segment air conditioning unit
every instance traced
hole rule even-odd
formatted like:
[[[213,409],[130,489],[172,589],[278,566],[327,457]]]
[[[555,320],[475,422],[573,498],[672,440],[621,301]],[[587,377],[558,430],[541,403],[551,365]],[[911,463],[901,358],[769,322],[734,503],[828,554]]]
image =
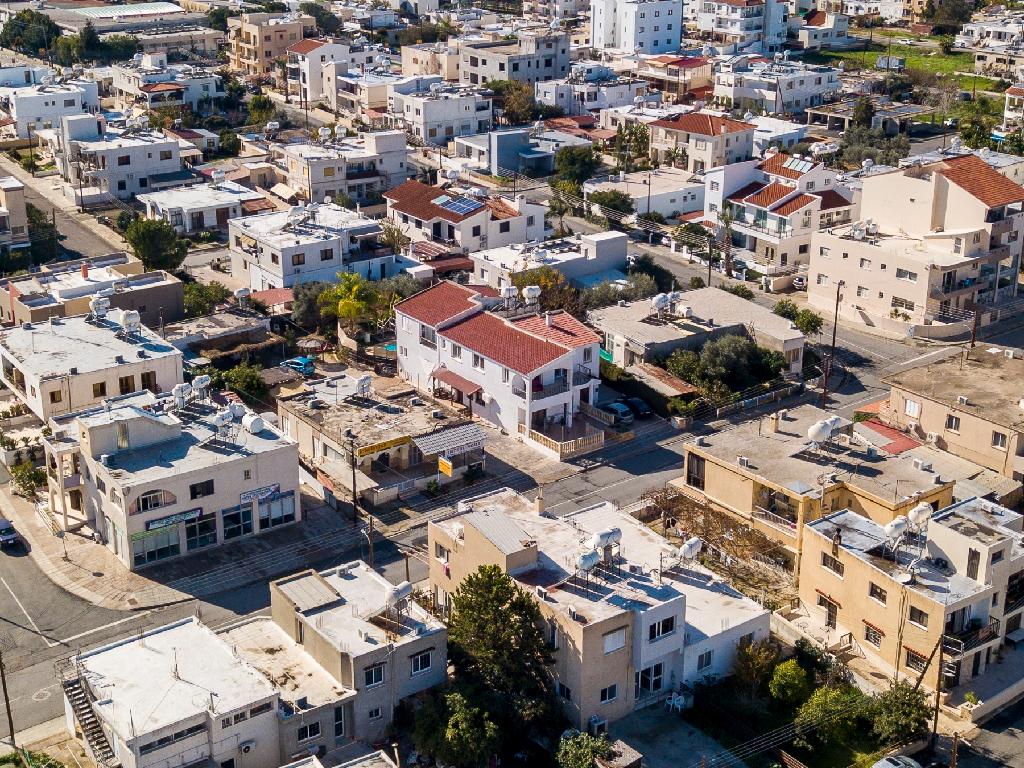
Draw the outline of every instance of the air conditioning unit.
[[[937,444],[940,436],[937,432],[928,432],[926,435],[926,439],[928,443],[933,444]]]
[[[548,590],[541,586],[536,586],[536,593],[537,597],[543,601],[547,601],[548,597]]]
[[[964,395],[958,395],[957,400],[958,404],[963,405],[968,405],[969,403],[968,397]]]
[[[749,458],[745,456],[737,456],[737,462],[739,466],[745,468],[749,467],[750,463]]]
[[[1015,350],[1011,349],[1005,349],[1004,352],[1005,357],[1009,359],[1014,359],[1015,357]]]
[[[254,740],[249,740],[239,743],[239,751],[243,754],[249,754],[255,749],[256,743]]]
[[[567,614],[570,619],[574,621],[578,620],[578,615],[576,610],[571,606],[567,606]]]
[[[607,733],[607,720],[596,715],[593,715],[588,721],[587,729],[590,734],[594,736],[599,736]]]

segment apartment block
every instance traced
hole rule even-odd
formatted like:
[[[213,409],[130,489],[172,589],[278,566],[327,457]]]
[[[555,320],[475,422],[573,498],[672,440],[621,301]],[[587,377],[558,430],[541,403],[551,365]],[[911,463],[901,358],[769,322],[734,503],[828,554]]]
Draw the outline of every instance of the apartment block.
[[[111,67],[112,76],[111,93],[117,108],[128,109],[138,106],[150,110],[162,107],[186,107],[197,112],[203,102],[212,108],[212,100],[224,96],[221,79],[215,72],[188,64],[168,65],[167,54],[161,53],[137,54],[131,61],[116,64]]]
[[[432,82],[425,88],[404,94],[392,86],[388,86],[388,124],[395,128],[399,128],[417,137],[427,144],[445,146],[456,137],[489,133],[493,126],[493,92],[482,88]]]
[[[661,92],[663,101],[667,103],[678,103],[712,85],[714,66],[711,57],[695,56],[677,56],[667,55],[645,57],[637,61],[636,76],[648,82],[651,87]]]
[[[8,114],[13,123],[13,130],[17,138],[32,139],[39,130],[59,128],[62,117],[96,112],[99,108],[98,85],[92,80],[73,80],[62,83],[56,83],[52,82],[36,85],[28,85],[13,87],[0,87],[0,108]]]
[[[660,94],[649,94],[647,81],[638,78],[620,75],[607,66],[596,62],[581,62],[571,65],[569,77],[548,81],[542,81],[535,84],[535,96],[539,103],[558,107],[567,115],[584,115],[594,113],[602,109],[633,105],[637,99],[656,104],[661,100]]]
[[[722,52],[737,53],[744,49],[768,53],[781,50],[787,39],[788,4],[774,0],[705,0],[697,5],[696,21],[699,31],[711,35],[711,40],[727,48]]]
[[[381,63],[361,71],[348,69],[346,65],[335,63],[324,67],[323,71],[324,89],[327,105],[336,113],[341,112],[370,123],[379,123],[387,119],[390,106],[390,97],[394,94],[413,94],[428,91],[431,85],[443,83],[441,75],[406,76],[392,71]]]
[[[436,606],[446,612],[460,583],[484,565],[498,565],[533,599],[539,609],[554,660],[552,671],[559,702],[573,727],[593,733],[605,733],[608,724],[711,676],[729,675],[739,646],[769,637],[768,612],[723,583],[711,578],[691,559],[685,560],[677,548],[604,501],[561,517],[544,515],[542,502],[532,502],[508,488],[459,502],[457,512],[428,524],[429,583]]]
[[[802,113],[806,107],[819,105],[839,94],[842,86],[839,77],[840,71],[831,67],[784,61],[759,61],[746,56],[737,56],[721,64],[714,74],[714,102],[724,109],[739,109],[775,115],[793,115]]]
[[[280,14],[268,13],[244,13],[240,16],[228,19],[228,37],[230,49],[228,62],[230,69],[249,77],[278,78],[277,59],[287,59],[287,48],[306,37],[312,37],[317,31],[313,17],[297,13]]]
[[[435,43],[426,43],[403,46],[401,50],[401,71],[404,76],[440,75],[446,82],[459,82],[459,53],[456,47],[445,42],[440,41]]]
[[[600,49],[613,49],[651,54],[672,53],[678,51],[685,23],[683,16],[683,0],[596,0],[591,7],[591,37],[594,47]]]
[[[163,29],[159,28],[144,30],[133,33],[142,52],[147,54],[158,53],[187,55],[196,54],[202,57],[214,57],[227,39],[225,32],[197,25]],[[110,35],[101,35],[102,40]]]
[[[750,160],[753,156],[753,140],[755,125],[705,112],[690,112],[669,118],[656,120],[648,124],[650,132],[650,149],[652,158],[666,164],[673,165],[685,155],[685,170],[702,174],[714,167]]]
[[[790,37],[794,39],[799,49],[806,50],[819,50],[826,49],[836,46],[847,46],[852,42],[848,34],[849,17],[842,13],[835,13],[822,10],[812,10],[795,19],[791,18]]]
[[[24,184],[12,176],[0,177],[0,252],[9,252],[13,250],[28,248],[30,244],[27,226],[27,217],[24,188]]]
[[[623,233],[609,231],[533,243],[514,242],[509,245],[478,251],[471,254],[473,278],[475,282],[498,289],[513,285],[516,275],[545,267],[553,269],[575,284],[584,285],[590,280],[618,276],[625,277],[627,259],[628,237]]]
[[[567,76],[570,59],[568,34],[556,32],[521,31],[516,40],[485,40],[481,41],[462,38],[455,41],[460,54],[459,71],[461,83],[471,85],[483,85],[492,80],[514,80],[530,83]]]
[[[352,67],[352,46],[344,42],[318,38],[307,38],[287,46],[287,85],[288,93],[299,97],[300,104],[315,106],[324,96],[324,86],[323,71],[325,67],[336,62],[346,68]]]

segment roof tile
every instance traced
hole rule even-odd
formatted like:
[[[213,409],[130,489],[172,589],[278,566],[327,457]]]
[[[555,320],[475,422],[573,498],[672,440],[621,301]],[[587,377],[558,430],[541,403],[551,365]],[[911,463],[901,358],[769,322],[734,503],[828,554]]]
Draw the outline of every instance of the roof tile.
[[[480,294],[475,288],[465,287],[449,281],[443,281],[408,298],[397,304],[395,309],[427,325],[434,327],[461,314],[480,307],[481,303],[477,300]]]
[[[698,112],[692,112],[670,119],[653,121],[651,125],[671,130],[675,130],[699,135],[712,136],[723,133],[736,133],[755,130],[754,125],[729,118]]]
[[[805,194],[801,194],[787,201],[771,212],[781,216],[787,216],[800,210],[810,204],[814,202],[817,198],[811,195]]]
[[[960,187],[990,208],[995,208],[1024,200],[1024,188],[991,168],[985,161],[974,155],[966,155],[956,158],[948,158],[943,161],[944,168],[938,171],[952,183]]]
[[[519,329],[513,323],[486,312],[480,312],[439,332],[444,337],[505,367],[522,374],[528,374],[566,354],[566,347]]]
[[[795,169],[787,167],[784,164],[791,159],[791,156],[782,152],[777,152],[764,160],[758,165],[758,169],[768,174],[795,180],[800,178],[806,173]],[[817,165],[818,163],[812,160],[812,167]]]
[[[513,321],[516,326],[521,329],[571,348],[579,347],[601,342],[601,338],[590,328],[566,312],[562,311],[548,313],[547,318],[543,315],[533,315],[521,318]]]
[[[480,212],[480,208],[465,214],[459,214],[440,206],[434,201],[446,194],[445,190],[414,180],[409,180],[383,193],[384,197],[392,202],[391,207],[401,213],[412,216],[423,221],[427,221],[438,218],[454,223],[458,223]]]
[[[749,196],[743,201],[758,207],[769,208],[774,204],[796,191],[795,187],[777,182],[772,182],[755,194]]]

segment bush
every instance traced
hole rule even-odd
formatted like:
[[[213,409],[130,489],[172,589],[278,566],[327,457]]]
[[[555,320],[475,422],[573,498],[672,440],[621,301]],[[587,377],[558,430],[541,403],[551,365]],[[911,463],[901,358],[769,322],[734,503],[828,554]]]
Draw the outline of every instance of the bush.
[[[781,299],[774,305],[773,312],[777,315],[792,321],[795,320],[799,312],[799,308],[796,303],[788,299]]]
[[[129,211],[122,211],[117,218],[117,228],[123,232],[126,231],[132,222],[136,217],[134,213]]]
[[[741,284],[735,284],[725,285],[719,284],[718,288],[744,299],[753,300],[754,294],[750,288]]]
[[[700,289],[706,287],[705,281],[702,277],[698,276],[692,276],[689,281],[689,288],[694,289]]]
[[[810,695],[813,688],[813,682],[807,671],[794,659],[790,659],[776,666],[769,684],[769,692],[773,699],[789,707],[796,707],[803,703]]]
[[[21,495],[29,497],[35,494],[36,489],[46,483],[46,475],[45,470],[34,468],[30,462],[26,461],[11,468],[10,472],[11,478],[14,483],[16,488]]]

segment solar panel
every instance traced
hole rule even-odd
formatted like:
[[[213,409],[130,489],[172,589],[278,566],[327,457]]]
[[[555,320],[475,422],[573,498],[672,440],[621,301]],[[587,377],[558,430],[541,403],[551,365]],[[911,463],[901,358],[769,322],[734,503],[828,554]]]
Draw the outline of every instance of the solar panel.
[[[482,203],[474,199],[463,197],[456,197],[458,198],[447,199],[443,202],[434,201],[445,209],[459,215],[466,215],[482,207]]]
[[[800,173],[805,173],[813,167],[813,163],[802,159],[797,159],[791,157],[784,162],[784,167],[794,170]]]

